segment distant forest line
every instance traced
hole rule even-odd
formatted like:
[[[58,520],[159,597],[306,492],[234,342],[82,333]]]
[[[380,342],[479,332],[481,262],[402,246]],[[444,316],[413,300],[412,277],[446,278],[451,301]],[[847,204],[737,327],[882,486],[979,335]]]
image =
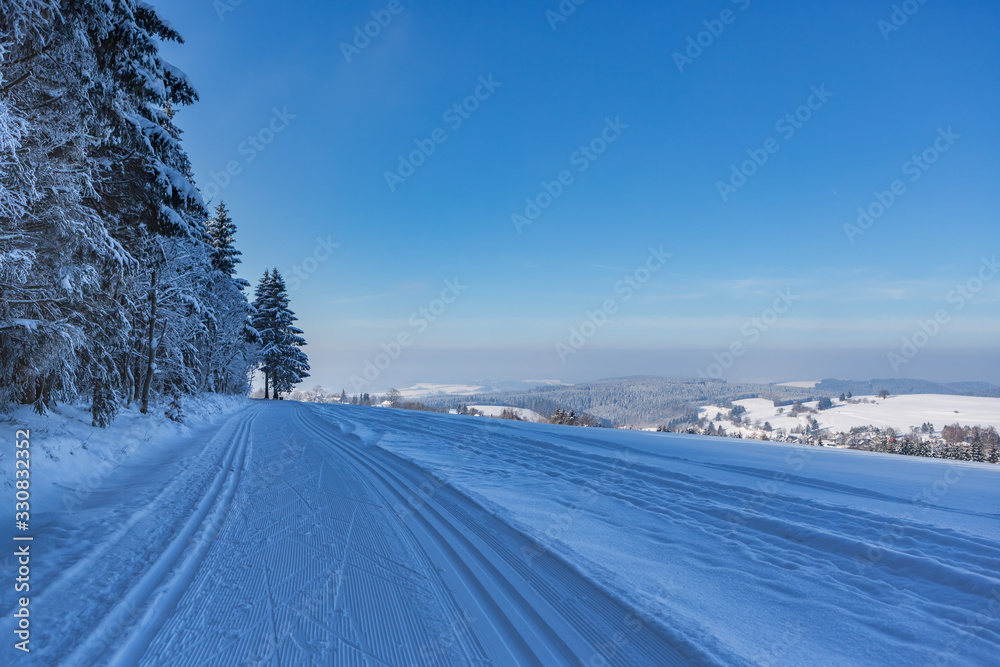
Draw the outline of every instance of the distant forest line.
[[[550,415],[561,409],[592,415],[608,426],[650,427],[697,421],[697,407],[709,404],[729,407],[733,401],[751,398],[759,398],[774,401],[776,405],[786,405],[849,393],[856,395],[876,395],[884,390],[893,395],[920,394],[924,393],[989,397],[1000,397],[1000,386],[980,382],[940,383],[909,379],[893,379],[862,381],[826,379],[811,388],[793,387],[775,384],[730,382],[708,379],[683,379],[638,376],[610,379],[567,386],[541,386],[525,390],[489,392],[458,396],[436,397],[425,399],[428,404],[446,408],[457,408],[461,405],[498,405],[529,409],[543,415]]]

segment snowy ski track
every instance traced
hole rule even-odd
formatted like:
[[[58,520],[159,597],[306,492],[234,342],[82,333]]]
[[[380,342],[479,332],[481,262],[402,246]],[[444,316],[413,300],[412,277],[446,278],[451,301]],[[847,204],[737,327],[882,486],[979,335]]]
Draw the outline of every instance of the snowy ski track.
[[[46,516],[33,586],[32,651],[18,662],[43,665],[493,665],[872,664],[978,664],[1000,648],[997,613],[971,627],[969,618],[1000,598],[1000,541],[995,489],[977,505],[965,501],[1000,481],[992,468],[970,465],[933,509],[913,511],[912,491],[945,478],[946,467],[902,466],[899,481],[879,483],[887,457],[845,458],[850,452],[816,452],[826,464],[788,468],[785,446],[763,444],[733,456],[735,444],[679,437],[663,448],[666,436],[531,425],[350,406],[322,406],[285,402],[258,402],[212,429],[125,466],[72,511]],[[810,609],[826,621],[827,638],[808,617]],[[0,631],[11,637],[10,615],[5,609]],[[552,530],[562,512],[571,527]],[[777,478],[776,490],[760,491]]]

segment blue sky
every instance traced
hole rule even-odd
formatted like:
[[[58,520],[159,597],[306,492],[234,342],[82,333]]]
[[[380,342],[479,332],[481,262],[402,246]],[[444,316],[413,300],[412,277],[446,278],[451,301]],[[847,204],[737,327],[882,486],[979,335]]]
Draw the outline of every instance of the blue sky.
[[[188,41],[164,51],[195,83],[202,100],[178,116],[202,191],[233,161],[238,172],[219,192],[239,225],[244,275],[253,282],[266,267],[312,269],[291,295],[309,341],[315,381],[340,388],[403,331],[414,339],[371,386],[372,390],[406,382],[547,377],[573,381],[631,372],[693,377],[738,342],[745,348],[722,375],[732,379],[816,379],[809,375],[1000,380],[1000,275],[986,280],[958,309],[953,290],[973,278],[998,250],[998,91],[1000,7],[987,1],[912,2],[907,20],[892,31],[893,2],[585,2],[563,21],[551,20],[559,2],[434,3],[427,1],[317,3],[301,1],[158,1],[157,6]],[[556,349],[610,298],[616,310],[564,363]],[[852,244],[844,228],[898,180],[901,194]],[[517,229],[511,219],[566,170],[572,179],[531,224]],[[942,309],[948,318],[907,363],[893,367],[889,357]],[[615,285],[646,262],[652,246],[672,256],[626,299]],[[410,320],[456,278],[464,289],[424,331]],[[768,157],[725,202],[718,185],[751,155]],[[436,148],[392,190],[386,178],[419,143]],[[374,12],[391,19],[362,49],[343,53]],[[793,304],[765,329],[752,322],[773,306],[778,289],[794,295]],[[689,37],[706,45],[679,70],[675,54],[686,52]],[[599,155],[576,152],[603,134],[613,139]],[[460,125],[448,111],[477,93]],[[906,163],[926,150],[937,160],[925,169]],[[809,118],[791,130],[776,122],[795,112]],[[253,134],[271,142],[251,151],[244,142]]]

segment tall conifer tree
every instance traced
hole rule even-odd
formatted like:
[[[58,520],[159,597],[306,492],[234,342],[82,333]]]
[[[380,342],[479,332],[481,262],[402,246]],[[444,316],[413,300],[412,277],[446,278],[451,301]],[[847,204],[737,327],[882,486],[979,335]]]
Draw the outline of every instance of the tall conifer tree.
[[[306,344],[301,331],[293,324],[298,319],[289,307],[290,302],[284,280],[276,268],[264,273],[255,291],[253,325],[257,332],[260,342],[261,369],[265,380],[265,398],[278,398],[280,394],[291,392],[294,386],[309,376],[308,358],[300,348]]]

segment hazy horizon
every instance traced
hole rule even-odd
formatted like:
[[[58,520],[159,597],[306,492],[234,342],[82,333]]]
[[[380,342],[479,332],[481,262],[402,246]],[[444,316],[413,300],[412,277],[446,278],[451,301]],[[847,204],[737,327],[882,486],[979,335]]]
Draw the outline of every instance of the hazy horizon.
[[[318,385],[332,391],[383,393],[390,388],[404,388],[420,383],[481,385],[507,383],[523,383],[526,389],[535,386],[535,381],[555,381],[572,384],[639,375],[680,378],[708,376],[718,350],[581,350],[579,363],[562,364],[547,350],[410,349],[370,383],[363,373],[368,361],[375,365],[377,353],[367,349],[307,349],[317,371],[299,387],[307,390]],[[939,382],[987,382],[1000,385],[1000,354],[979,350],[937,350],[920,355],[906,372],[892,374],[884,350],[827,350],[819,354],[811,350],[776,350],[760,349],[746,353],[721,375],[724,380],[768,383],[819,380],[833,378],[865,381],[874,379],[905,378]],[[354,374],[369,384],[354,387],[349,379]]]

